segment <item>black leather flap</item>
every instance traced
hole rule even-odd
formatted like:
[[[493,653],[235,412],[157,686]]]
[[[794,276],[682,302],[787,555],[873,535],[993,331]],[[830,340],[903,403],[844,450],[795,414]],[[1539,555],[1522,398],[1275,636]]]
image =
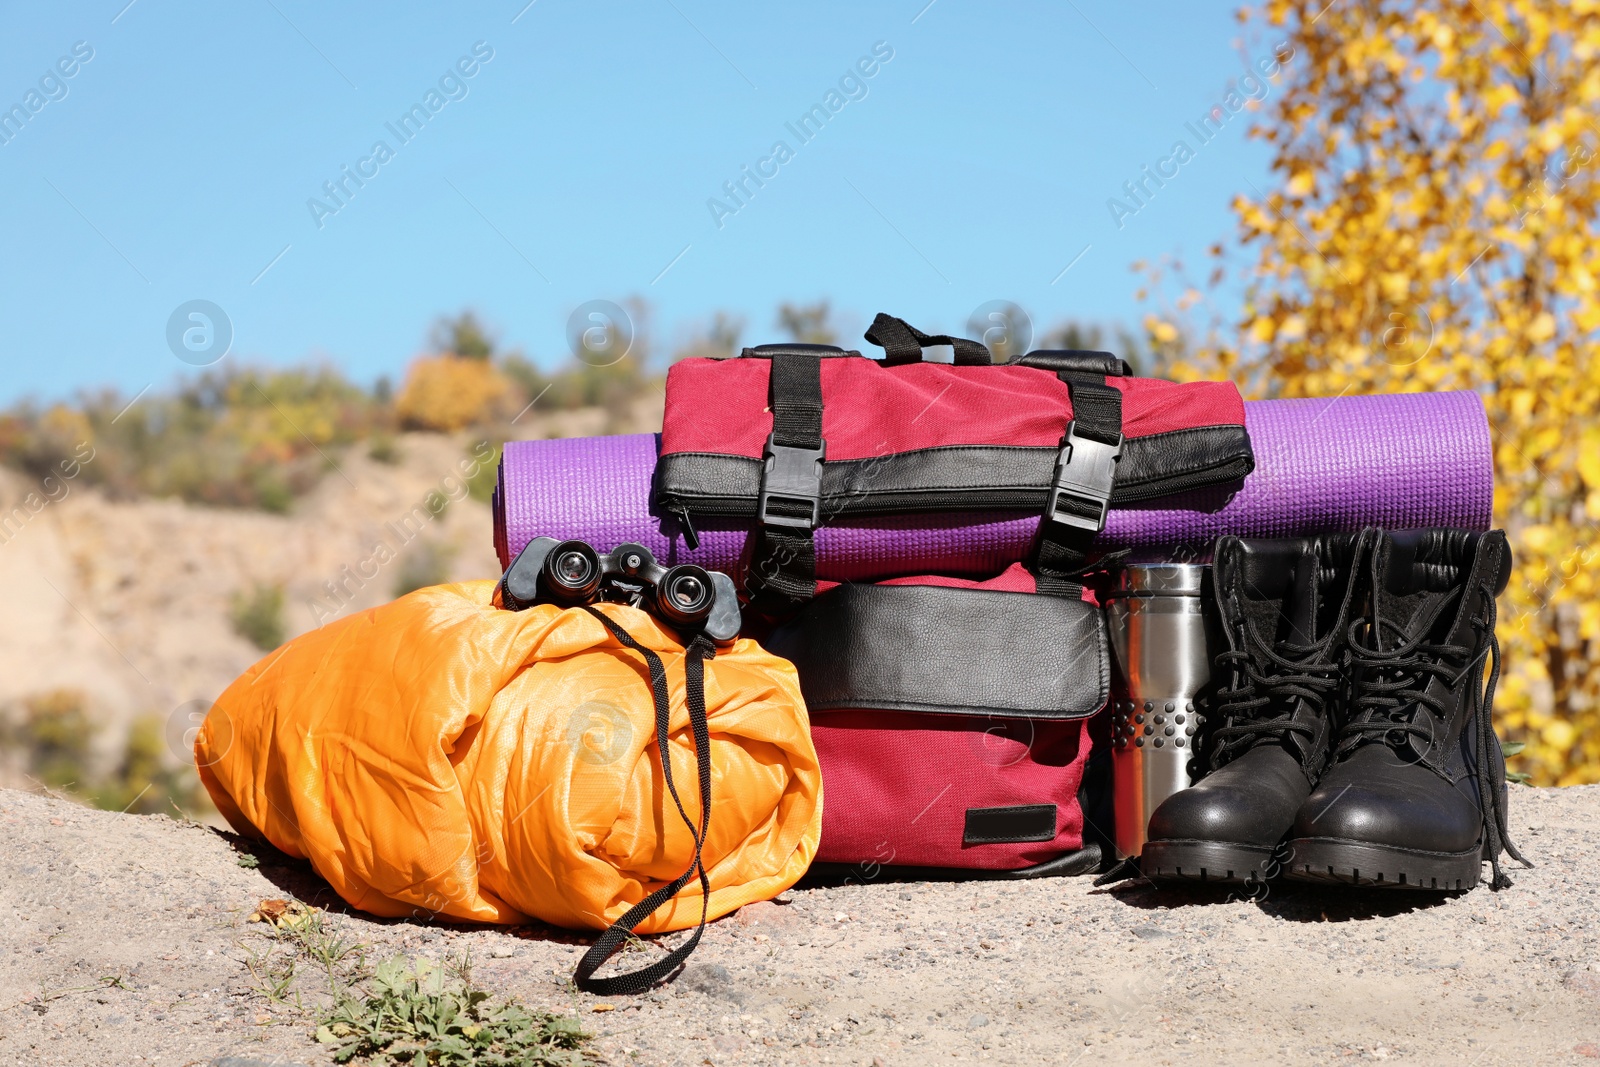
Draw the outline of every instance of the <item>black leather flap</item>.
[[[773,633],[765,647],[795,663],[809,711],[868,709],[1072,720],[1095,714],[1108,700],[1110,664],[1103,611],[1090,603],[1056,596],[930,586],[843,585],[819,596]]]
[[[1102,375],[1127,377],[1132,375],[1131,367],[1125,360],[1108,352],[1081,350],[1033,350],[1014,362],[1021,365],[1037,367],[1057,373]]]

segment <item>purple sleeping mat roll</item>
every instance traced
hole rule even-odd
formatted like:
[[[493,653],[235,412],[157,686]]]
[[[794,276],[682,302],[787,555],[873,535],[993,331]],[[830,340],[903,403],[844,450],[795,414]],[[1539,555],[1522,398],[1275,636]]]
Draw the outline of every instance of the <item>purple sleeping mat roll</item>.
[[[1399,529],[1440,526],[1487,530],[1491,521],[1493,478],[1489,427],[1480,398],[1470,391],[1246,402],[1246,419],[1257,468],[1240,484],[1110,511],[1100,543],[1104,548],[1203,549],[1220,534],[1278,537],[1351,530],[1370,525]],[[666,562],[690,562],[736,574],[750,534],[744,525],[697,522],[700,546],[690,551],[672,522],[650,513],[649,496],[658,451],[655,434],[507,442],[495,498],[496,547],[504,567],[533,537],[577,538],[605,552],[625,542],[641,543]],[[1039,522],[1038,515],[1001,512],[903,516],[835,522],[815,532],[818,578],[837,581],[864,581],[911,574],[993,574],[1026,556]]]

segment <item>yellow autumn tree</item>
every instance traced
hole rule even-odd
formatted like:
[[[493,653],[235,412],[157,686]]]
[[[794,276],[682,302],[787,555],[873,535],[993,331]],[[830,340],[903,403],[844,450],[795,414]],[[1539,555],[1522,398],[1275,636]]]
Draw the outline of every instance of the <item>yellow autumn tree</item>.
[[[1505,654],[1497,720],[1506,738],[1527,743],[1512,765],[1548,785],[1600,781],[1600,361],[1591,350],[1600,335],[1600,1],[1568,0],[1268,0],[1263,9],[1240,14],[1295,49],[1280,83],[1251,133],[1272,145],[1274,182],[1234,201],[1245,259],[1245,306],[1185,353],[1176,351],[1181,325],[1165,315],[1147,321],[1156,350],[1166,349],[1180,375],[1233,374],[1252,395],[1319,396],[1391,391],[1477,390],[1488,408],[1495,450],[1495,517],[1511,536],[1516,566],[1497,627]]]
[[[503,411],[514,391],[512,383],[489,361],[446,355],[419,358],[412,363],[396,401],[396,410],[403,426],[408,428],[452,432],[489,420]]]

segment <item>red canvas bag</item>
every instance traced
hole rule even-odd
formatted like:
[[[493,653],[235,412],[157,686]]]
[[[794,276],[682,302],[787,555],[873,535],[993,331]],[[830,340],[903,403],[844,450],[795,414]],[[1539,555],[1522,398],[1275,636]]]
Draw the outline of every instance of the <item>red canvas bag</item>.
[[[753,597],[764,614],[780,614],[815,596],[813,530],[839,517],[1019,511],[1044,514],[1032,568],[1058,593],[1080,575],[1108,508],[1240,480],[1254,468],[1241,397],[1232,382],[1178,383],[1130,376],[1126,362],[1106,352],[1038,351],[999,366],[979,341],[926,334],[881,313],[865,337],[886,350],[881,360],[826,345],[762,345],[729,359],[685,359],[670,368],[653,501],[658,513],[675,516],[691,548],[697,519],[747,520],[756,528]],[[953,363],[928,362],[924,354],[937,346],[952,350]]]
[[[1089,719],[1106,704],[1111,677],[1103,613],[1089,597],[1038,594],[1035,577],[1018,564],[993,580],[915,578],[828,588],[774,630],[765,646],[796,664],[827,796],[817,862],[874,867],[962,868],[1027,876],[1086,872],[1099,864],[1099,848],[1084,848],[1085,819],[1079,796],[1090,751]]]

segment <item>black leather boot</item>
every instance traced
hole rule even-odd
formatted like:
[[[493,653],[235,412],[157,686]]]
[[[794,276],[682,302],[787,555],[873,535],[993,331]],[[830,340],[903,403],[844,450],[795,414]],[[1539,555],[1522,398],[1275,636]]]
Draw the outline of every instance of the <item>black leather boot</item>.
[[[1498,864],[1502,850],[1527,863],[1506,837],[1506,789],[1503,755],[1492,725],[1492,700],[1500,669],[1495,600],[1508,581],[1512,561],[1504,533],[1438,529],[1380,535],[1370,561],[1370,595],[1365,613],[1350,625],[1352,700],[1337,739],[1333,764],[1298,813],[1286,863],[1288,878],[1440,890],[1470,889],[1480,880],[1482,859],[1491,860],[1494,889],[1511,885]]]
[[[1227,649],[1216,657],[1216,674],[1223,684],[1214,694],[1218,724],[1209,737],[1211,771],[1191,787],[1172,795],[1152,813],[1139,871],[1149,878],[1261,883],[1278,873],[1273,858],[1329,758],[1331,731],[1328,705],[1339,683],[1344,637],[1355,577],[1375,531],[1358,534],[1279,540],[1219,539],[1213,556],[1214,591]]]

